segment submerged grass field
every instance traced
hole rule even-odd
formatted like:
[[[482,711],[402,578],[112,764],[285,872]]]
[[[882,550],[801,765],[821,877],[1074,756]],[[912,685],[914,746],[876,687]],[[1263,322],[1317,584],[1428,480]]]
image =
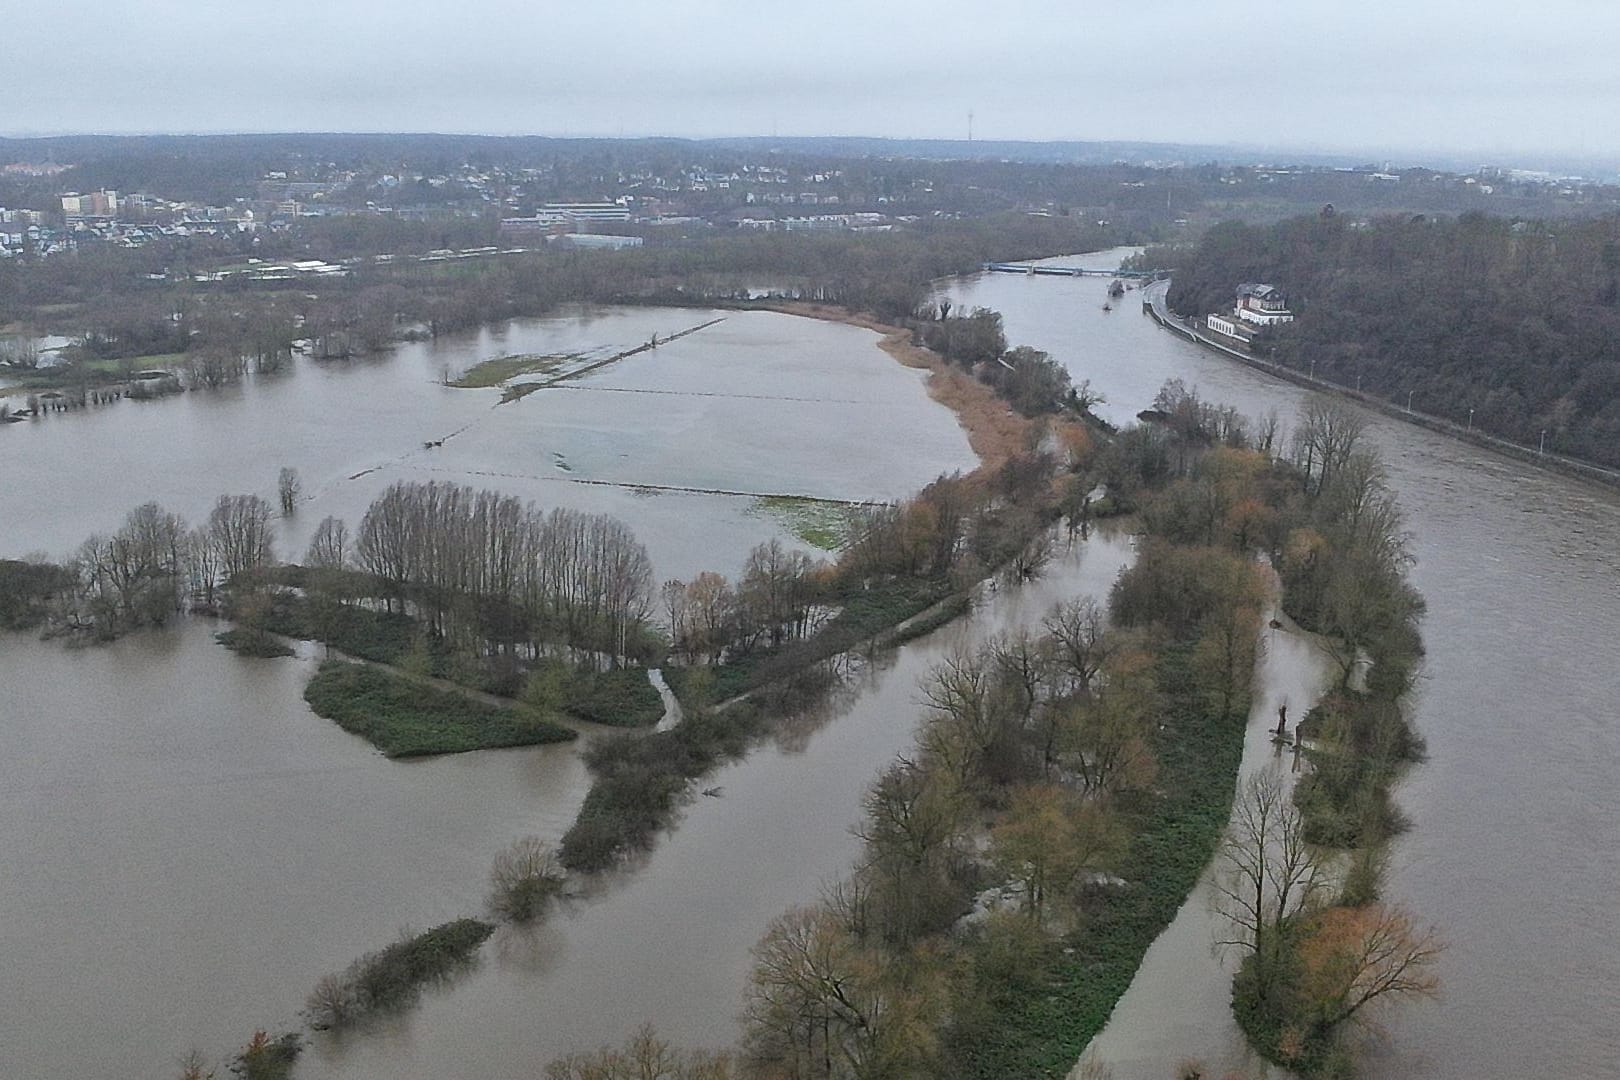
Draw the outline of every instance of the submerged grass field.
[[[567,741],[578,737],[575,731],[543,718],[526,709],[497,707],[361,664],[327,660],[305,688],[305,699],[316,713],[365,738],[389,757],[410,757]]]
[[[784,496],[767,496],[757,500],[749,513],[773,518],[785,526],[800,540],[823,551],[834,552],[842,548],[847,536],[849,508],[842,504],[814,499]]]
[[[446,384],[454,388],[486,388],[501,385],[513,378],[523,375],[552,373],[567,362],[578,358],[578,354],[520,354],[493,358],[480,362]]]

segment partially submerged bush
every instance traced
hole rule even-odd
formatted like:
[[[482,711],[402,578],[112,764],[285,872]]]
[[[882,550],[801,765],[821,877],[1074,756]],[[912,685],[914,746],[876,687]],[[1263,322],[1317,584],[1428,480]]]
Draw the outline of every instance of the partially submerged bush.
[[[230,1066],[231,1072],[243,1080],[287,1080],[291,1077],[293,1066],[302,1047],[299,1034],[290,1032],[272,1039],[265,1031],[259,1030]]]
[[[560,891],[565,881],[564,871],[554,852],[539,837],[529,836],[518,840],[496,856],[491,869],[491,891],[488,901],[489,911],[498,919],[521,923],[531,921],[543,915],[550,902]]]
[[[323,977],[306,1000],[306,1016],[313,1030],[340,1028],[356,1022],[373,1012],[401,1009],[413,1003],[423,986],[445,977],[471,962],[478,947],[494,932],[494,925],[477,919],[463,918],[441,925],[416,936],[404,932],[399,940],[379,951],[367,954],[352,963],[342,974]]]

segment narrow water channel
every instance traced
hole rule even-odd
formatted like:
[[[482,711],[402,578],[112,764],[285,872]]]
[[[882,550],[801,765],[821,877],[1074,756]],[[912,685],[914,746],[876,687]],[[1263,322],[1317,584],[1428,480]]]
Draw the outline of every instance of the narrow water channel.
[[[1102,599],[1133,553],[1128,536],[1095,533],[1061,552],[1034,582],[995,589],[972,615],[882,657],[824,707],[788,726],[787,736],[702,780],[720,795],[694,798],[674,830],[640,863],[605,885],[600,896],[580,900],[537,934],[495,939],[474,975],[381,1029],[341,1039],[319,1038],[299,1072],[304,1077],[438,1080],[447,1076],[532,1076],[555,1055],[621,1041],[646,1021],[682,1045],[725,1047],[735,1042],[752,947],[774,917],[793,905],[809,903],[853,865],[860,843],[851,833],[866,786],[894,756],[909,749],[921,710],[920,682],[932,666],[954,651],[1021,627],[1033,628],[1054,604],[1083,594]]]
[[[1230,932],[1212,894],[1213,863],[1167,929],[1151,945],[1127,993],[1121,998],[1106,1028],[1092,1042],[1087,1056],[1110,1066],[1115,1080],[1167,1080],[1168,1066],[1183,1061],[1199,1061],[1215,1076],[1235,1073],[1256,1080],[1273,1072],[1249,1047],[1227,1010],[1208,1008],[1209,1001],[1226,1003],[1239,957],[1213,946]],[[1301,632],[1275,610],[1267,619],[1285,622],[1283,627],[1263,630],[1264,649],[1257,667],[1239,782],[1263,768],[1280,767],[1292,780],[1305,765],[1292,749],[1282,749],[1271,741],[1279,706],[1286,706],[1291,724],[1299,722],[1334,677],[1334,665],[1312,635]]]

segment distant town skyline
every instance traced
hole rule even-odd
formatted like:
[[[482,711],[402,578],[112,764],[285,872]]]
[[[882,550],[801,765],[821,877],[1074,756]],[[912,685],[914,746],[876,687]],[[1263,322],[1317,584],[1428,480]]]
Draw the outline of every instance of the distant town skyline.
[[[1620,103],[1620,75],[1608,46],[1620,37],[1620,6],[1585,0],[1549,0],[1540,4],[1423,0],[1354,10],[1322,0],[1275,6],[1166,0],[1149,9],[1094,9],[1036,0],[965,15],[934,3],[829,1],[815,7],[776,9],[719,0],[690,13],[645,0],[627,0],[611,8],[469,0],[454,4],[292,0],[269,8],[169,0],[128,0],[110,27],[64,20],[46,0],[14,0],[5,7],[11,40],[0,134],[298,131],[427,131],[584,136],[860,136],[963,139],[971,131],[978,140],[1163,142],[1421,157],[1471,155],[1483,161],[1620,161],[1610,121]]]

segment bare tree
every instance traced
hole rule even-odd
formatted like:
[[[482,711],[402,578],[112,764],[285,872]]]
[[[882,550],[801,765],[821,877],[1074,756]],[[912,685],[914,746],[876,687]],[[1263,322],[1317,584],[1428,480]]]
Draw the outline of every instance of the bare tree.
[[[907,985],[898,966],[856,942],[834,914],[818,908],[796,908],[777,919],[754,950],[755,962],[745,1005],[750,1055],[771,1074],[828,1080],[856,1080],[863,1077],[931,1075],[928,1065],[937,1048],[934,1022],[941,996],[932,986]]]
[[[529,922],[541,915],[563,886],[564,872],[552,848],[538,837],[530,836],[519,839],[496,856],[490,874],[491,890],[488,903],[492,913],[501,918],[516,922]]]
[[[342,519],[329,515],[321,521],[317,527],[306,552],[304,560],[307,566],[320,569],[342,569],[346,567],[349,557],[349,539],[347,525]]]
[[[1369,1006],[1436,997],[1440,981],[1433,971],[1445,947],[1434,929],[1418,930],[1404,909],[1373,904],[1362,907],[1334,907],[1326,910],[1313,920],[1299,949],[1302,970],[1301,991],[1317,1022],[1328,1029],[1358,1017]]]
[[[290,467],[283,467],[279,470],[277,486],[279,502],[283,516],[289,516],[294,512],[301,490],[301,484],[297,471]]]
[[[1365,429],[1365,415],[1338,400],[1324,395],[1315,395],[1309,401],[1293,437],[1295,462],[1305,474],[1310,491],[1319,492],[1331,485],[1335,477],[1346,465],[1361,445]]]
[[[1122,639],[1109,634],[1105,612],[1090,596],[1055,605],[1043,620],[1043,626],[1056,646],[1056,659],[1071,680],[1075,691],[1089,693],[1097,676]]]
[[[270,523],[270,506],[261,498],[254,495],[221,495],[211,512],[206,527],[208,537],[219,572],[226,581],[240,574],[270,564],[274,557]]]
[[[1303,816],[1292,801],[1282,770],[1273,764],[1253,775],[1243,784],[1221,850],[1221,864],[1213,882],[1217,900],[1231,933],[1216,944],[1241,948],[1252,953],[1257,990],[1263,1001],[1272,986],[1289,942],[1290,926],[1296,915],[1319,904],[1330,887],[1316,853],[1305,840]]]

